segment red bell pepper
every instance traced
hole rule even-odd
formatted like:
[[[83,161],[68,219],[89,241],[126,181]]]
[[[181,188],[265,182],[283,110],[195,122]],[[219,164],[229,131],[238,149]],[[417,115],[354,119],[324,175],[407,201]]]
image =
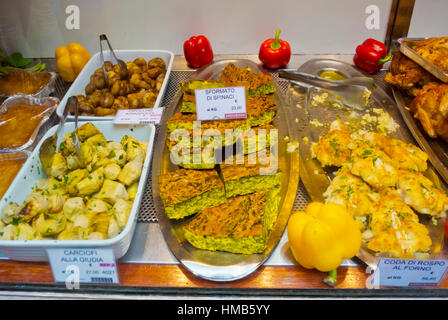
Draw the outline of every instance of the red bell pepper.
[[[200,67],[211,62],[214,56],[211,45],[208,39],[202,35],[197,36],[192,36],[189,40],[185,41],[183,47],[184,51],[184,55],[188,64],[193,67]]]
[[[384,63],[391,59],[391,54],[387,52],[386,46],[382,43],[374,39],[369,38],[356,48],[356,53],[353,58],[353,61],[356,66],[362,69],[371,73],[375,73],[379,71],[382,67]]]
[[[281,30],[277,30],[276,33],[275,38],[271,38],[264,41],[261,45],[259,52],[259,58],[262,63],[267,67],[271,69],[275,69],[286,66],[289,62],[291,57],[291,49],[289,43],[286,41],[279,39],[280,31]]]

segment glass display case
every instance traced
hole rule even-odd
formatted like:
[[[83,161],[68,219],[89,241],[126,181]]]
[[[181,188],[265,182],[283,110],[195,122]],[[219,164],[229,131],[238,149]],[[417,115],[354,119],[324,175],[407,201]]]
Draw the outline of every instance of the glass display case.
[[[294,32],[288,40],[291,47],[287,62],[274,69],[265,67],[258,54],[263,39],[258,32],[243,45],[241,36],[233,34],[220,43],[218,29],[211,27],[209,34],[213,57],[195,68],[183,42],[173,44],[169,37],[187,40],[186,33],[198,33],[196,24],[186,31],[181,29],[187,18],[173,3],[140,5],[160,13],[171,10],[170,25],[162,25],[164,38],[150,39],[156,27],[128,38],[117,23],[87,32],[87,26],[94,23],[87,8],[103,5],[78,1],[59,16],[52,14],[47,26],[65,23],[56,41],[43,35],[49,30],[34,30],[33,35],[48,43],[39,46],[34,39],[11,39],[18,26],[1,21],[0,94],[3,98],[0,110],[0,131],[11,107],[11,100],[24,96],[38,104],[46,98],[58,104],[41,116],[30,143],[19,150],[0,144],[0,171],[16,176],[2,183],[0,236],[0,297],[5,298],[102,298],[106,299],[161,298],[181,298],[244,299],[377,297],[382,298],[446,298],[448,257],[445,233],[445,218],[448,202],[443,159],[445,142],[443,101],[448,95],[444,83],[401,51],[398,39],[407,36],[415,1],[393,1],[356,4],[363,7],[362,23],[356,13],[348,12],[346,28],[353,23],[362,24],[364,29],[347,33],[348,44],[339,42],[333,49],[328,41],[334,33],[326,22],[319,25],[329,35],[316,45],[320,32],[306,36],[300,44]],[[252,174],[239,180],[245,191],[229,196],[231,186],[225,175],[228,146],[235,158],[247,136],[238,136],[227,145],[213,149],[213,164],[207,167],[200,161],[194,168],[173,161],[173,128],[187,132],[189,142],[197,117],[197,109],[210,112],[210,106],[194,97],[197,90],[214,90],[244,87],[244,111],[226,114],[227,118],[202,120],[210,129],[264,129],[267,124],[275,128],[276,140],[253,153],[275,156],[281,178],[274,183],[271,175]],[[336,268],[318,268],[301,260],[300,246],[291,235],[297,232],[288,222],[290,214],[308,211],[311,203],[330,203],[327,190],[337,178],[339,167],[346,169],[369,188],[370,205],[360,214],[352,214],[363,206],[361,196],[352,203],[355,185],[337,201],[359,228],[359,251],[341,258]],[[424,168],[397,167],[373,185],[363,173],[354,174],[356,145],[374,123],[379,133],[400,142],[389,148],[381,147],[381,160],[399,161],[398,146],[405,142],[418,150],[404,155],[406,161],[422,151]],[[324,135],[334,129],[333,121],[340,119],[352,125],[347,145],[328,144],[339,158],[340,147],[351,155],[344,165],[325,165],[314,149]],[[386,51],[393,54],[392,61],[383,62],[374,73],[353,60],[362,38],[375,38],[386,44]],[[343,96],[367,77],[371,86],[363,85],[368,103],[364,110],[350,109]],[[8,12],[17,19],[27,19],[22,13],[26,4],[0,3],[0,18]],[[48,169],[42,166],[44,144],[54,133],[58,133]],[[32,92],[24,92],[19,84],[28,86],[45,73],[52,76]],[[387,207],[385,189],[396,191],[401,208]],[[27,4],[37,17],[48,8],[48,2]],[[378,9],[383,18],[377,29],[365,25]],[[98,9],[106,11],[99,20],[119,11],[119,5],[115,3]],[[291,80],[283,73],[298,71],[315,77]],[[412,173],[417,195],[399,178]],[[205,222],[197,238],[191,239],[192,225]],[[108,49],[100,52],[101,35],[108,35],[110,41]],[[161,175],[180,174],[167,188]],[[303,13],[323,5],[323,0],[314,5],[303,3]],[[281,38],[287,38],[292,19],[287,18]],[[18,125],[15,130],[1,131],[9,137],[24,131]],[[127,9],[122,12],[124,22],[129,23],[133,17]],[[18,70],[26,75],[16,80],[6,79]],[[244,163],[237,168],[239,174],[253,167]],[[384,208],[391,222],[377,218]],[[385,187],[381,184],[395,174],[396,181]],[[36,24],[38,19],[32,14],[24,23]],[[381,237],[380,250],[371,245],[377,237]],[[224,74],[230,64],[236,68],[230,76]],[[201,152],[209,146],[203,141],[196,146]],[[168,210],[181,214],[181,219],[168,216]],[[320,248],[323,253],[334,245],[327,242]],[[374,227],[375,218],[381,220],[383,230]],[[269,210],[275,212],[273,222],[267,222]],[[233,95],[227,104],[234,108],[237,101]],[[250,99],[266,99],[254,107]],[[214,178],[219,187],[205,186]],[[68,103],[71,96],[77,96],[77,104]],[[137,22],[145,16],[133,11]],[[443,46],[444,37],[438,37],[440,43],[427,45]],[[425,92],[439,97],[429,101]],[[184,15],[176,27],[176,14]],[[369,147],[376,146],[377,141],[369,140]],[[381,172],[373,170],[372,176],[379,177]],[[406,68],[417,70],[411,76]],[[254,194],[262,200],[250,200]],[[362,154],[363,161],[371,155]]]

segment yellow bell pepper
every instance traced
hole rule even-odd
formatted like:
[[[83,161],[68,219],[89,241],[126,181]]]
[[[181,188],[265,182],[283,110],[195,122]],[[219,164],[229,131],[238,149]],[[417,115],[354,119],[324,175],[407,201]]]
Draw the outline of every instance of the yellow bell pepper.
[[[349,259],[356,255],[360,248],[362,239],[360,230],[355,221],[351,215],[344,206],[333,203],[327,203],[313,202],[308,205],[305,211],[298,211],[292,214],[288,222],[287,231],[290,247],[294,257],[299,264],[308,269],[315,269],[325,272],[332,271],[334,272],[341,263],[343,259]]]
[[[91,57],[88,51],[80,44],[71,42],[66,46],[61,46],[56,49],[55,53],[57,70],[64,81],[69,82],[73,82],[84,67]]]

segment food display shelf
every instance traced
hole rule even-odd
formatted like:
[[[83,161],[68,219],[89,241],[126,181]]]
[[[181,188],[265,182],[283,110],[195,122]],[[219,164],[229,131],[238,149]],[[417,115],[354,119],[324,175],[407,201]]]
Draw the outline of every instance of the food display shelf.
[[[448,279],[444,278],[437,288],[432,287],[416,290],[408,288],[372,288],[368,285],[370,274],[365,264],[356,259],[344,261],[342,266],[338,270],[338,283],[334,288],[323,283],[326,273],[306,269],[295,263],[287,243],[287,238],[285,233],[272,254],[262,267],[249,276],[235,281],[221,282],[214,282],[197,277],[182,266],[168,249],[158,223],[152,196],[152,181],[149,173],[142,201],[134,236],[127,254],[118,261],[119,285],[82,285],[76,290],[70,290],[62,283],[55,283],[50,265],[46,263],[36,262],[16,262],[0,256],[0,295],[28,297],[85,297],[89,298],[102,297],[118,298],[142,296],[223,297],[263,297],[267,298],[278,297],[373,297],[448,297]],[[161,106],[169,106],[179,87],[181,81],[187,80],[193,71],[186,64],[183,56],[176,56],[173,62],[172,71]],[[295,69],[308,60],[318,58],[334,59],[350,63],[353,55],[293,55],[288,68]],[[301,210],[305,208],[310,199],[302,183],[300,182],[292,210]],[[53,95],[61,99],[69,89],[69,85],[65,83],[58,77]],[[249,59],[259,64],[258,57],[254,55],[222,55],[219,59]],[[384,89],[387,94],[393,97],[391,91],[383,81],[384,71],[374,75],[375,82]],[[289,81],[277,79],[282,91],[290,90]],[[39,59],[47,64],[48,69],[55,69],[55,59]],[[272,73],[274,77],[278,77],[276,73]]]

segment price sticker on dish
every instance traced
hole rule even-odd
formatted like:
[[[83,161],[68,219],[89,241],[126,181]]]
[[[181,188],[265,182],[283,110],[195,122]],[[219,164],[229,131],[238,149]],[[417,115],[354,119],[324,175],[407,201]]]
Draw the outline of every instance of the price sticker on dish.
[[[159,123],[163,113],[163,108],[144,108],[140,109],[118,109],[114,119],[114,124],[147,124],[152,123],[157,124]]]
[[[404,259],[382,258],[379,262],[372,279],[372,284],[378,286],[404,287],[433,286],[437,286],[448,268],[448,260],[422,260]]]
[[[238,119],[243,119],[247,117],[246,110],[246,104],[245,87],[220,87],[222,88],[200,89],[195,90],[195,96],[197,119],[198,121],[211,120]]]
[[[54,276],[55,282],[64,282],[67,286],[72,288],[80,283],[90,283],[113,284],[119,283],[117,269],[113,249],[81,248],[55,248],[53,249],[47,249],[49,260]]]

